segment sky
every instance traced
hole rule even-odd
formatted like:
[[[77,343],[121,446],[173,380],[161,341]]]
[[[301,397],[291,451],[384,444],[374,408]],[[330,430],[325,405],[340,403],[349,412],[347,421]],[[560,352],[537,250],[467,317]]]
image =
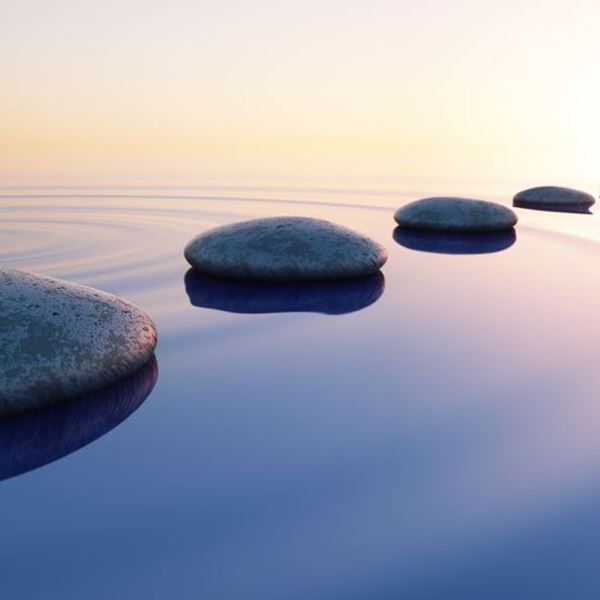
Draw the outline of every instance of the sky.
[[[73,178],[148,177],[224,181],[238,178],[360,181],[378,183],[426,179],[536,182],[600,187],[600,159],[596,146],[600,137],[600,79],[596,70],[600,57],[600,4],[595,0],[502,0],[370,0],[263,0],[145,0],[21,0],[0,5],[0,177],[5,180],[41,177]]]

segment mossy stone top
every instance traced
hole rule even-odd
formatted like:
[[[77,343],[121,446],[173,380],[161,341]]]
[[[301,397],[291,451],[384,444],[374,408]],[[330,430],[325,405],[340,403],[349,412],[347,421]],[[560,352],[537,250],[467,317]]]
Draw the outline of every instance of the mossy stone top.
[[[131,304],[114,296],[80,285],[16,270],[0,270],[0,415],[51,405],[100,388],[136,371],[152,357],[157,338],[155,327],[147,315]]]
[[[554,186],[542,186],[524,190],[515,195],[513,201],[516,206],[531,207],[587,207],[591,206],[595,203],[595,199],[591,194],[570,188]]]
[[[452,197],[433,197],[419,200],[403,206],[396,211],[394,217],[400,227],[408,229],[450,232],[491,232],[508,230],[515,226],[518,220],[516,214],[507,207],[492,202]]]
[[[185,249],[185,257],[195,269],[218,277],[247,280],[268,281],[311,281],[360,277],[376,273],[388,258],[386,249],[374,241],[349,229],[324,220],[304,217],[275,217],[247,221],[215,228],[200,235],[190,242]]]

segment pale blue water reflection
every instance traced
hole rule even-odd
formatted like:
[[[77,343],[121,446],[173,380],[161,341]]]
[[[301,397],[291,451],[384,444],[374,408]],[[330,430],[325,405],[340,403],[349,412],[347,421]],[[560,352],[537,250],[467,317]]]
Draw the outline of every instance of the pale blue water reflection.
[[[255,314],[289,312],[313,312],[327,314],[344,314],[363,309],[377,301],[384,291],[385,279],[381,272],[367,277],[338,281],[290,283],[274,283],[239,281],[216,278],[190,269],[185,275],[185,287],[191,303],[195,306],[237,313]]]
[[[396,227],[393,233],[394,240],[400,245],[413,250],[450,254],[485,254],[505,250],[514,244],[516,240],[516,233],[513,228],[507,231],[479,233],[435,232],[431,231],[413,230]]]
[[[111,433],[61,460],[0,484],[3,588],[10,598],[202,598],[219,600],[392,599],[591,599],[600,595],[598,524],[600,520],[600,319],[596,318],[600,297],[600,252],[592,230],[588,240],[574,236],[582,220],[596,228],[596,217],[537,213],[521,210],[517,242],[500,253],[455,255],[411,251],[393,242],[393,208],[335,207],[333,203],[279,205],[274,201],[88,199],[3,200],[0,206],[1,262],[78,280],[127,297],[149,310],[161,334],[157,353],[161,374],[148,401]],[[389,246],[384,293],[365,309],[336,316],[314,313],[241,314],[192,306],[183,284],[187,268],[181,252],[190,237],[211,225],[280,213],[330,218],[356,228]]]
[[[65,403],[0,418],[0,480],[16,476],[45,465],[78,450],[107,433],[131,415],[144,401],[154,387],[158,373],[156,359],[152,358],[146,365],[131,375],[95,392]]]
[[[513,200],[513,206],[516,207],[531,210],[545,211],[549,212],[570,213],[592,215],[592,211],[589,206],[580,206],[565,204],[564,205],[558,204],[544,204],[540,203],[534,206],[529,203],[524,203],[518,200]]]

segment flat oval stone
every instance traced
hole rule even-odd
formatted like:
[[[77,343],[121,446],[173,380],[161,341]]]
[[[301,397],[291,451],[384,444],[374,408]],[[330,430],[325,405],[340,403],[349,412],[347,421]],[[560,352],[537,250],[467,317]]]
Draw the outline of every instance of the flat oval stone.
[[[514,196],[513,202],[515,206],[539,208],[564,208],[581,207],[586,208],[591,206],[595,203],[595,199],[591,194],[570,188],[554,186],[542,186],[528,189],[520,192]]]
[[[215,228],[200,235],[190,242],[185,249],[185,257],[195,269],[218,277],[247,280],[268,281],[311,281],[363,277],[377,272],[387,259],[387,250],[374,241],[349,229],[324,220],[304,217],[275,217],[247,221]]]
[[[400,227],[407,229],[453,232],[486,232],[501,231],[511,229],[518,221],[516,214],[508,208],[498,204],[485,201],[451,197],[433,197],[416,201],[399,208],[395,213],[394,218]]]
[[[79,285],[22,271],[2,269],[0,273],[0,415],[51,405],[98,389],[136,371],[152,357],[157,339],[155,327],[148,316],[133,305],[112,295]]]

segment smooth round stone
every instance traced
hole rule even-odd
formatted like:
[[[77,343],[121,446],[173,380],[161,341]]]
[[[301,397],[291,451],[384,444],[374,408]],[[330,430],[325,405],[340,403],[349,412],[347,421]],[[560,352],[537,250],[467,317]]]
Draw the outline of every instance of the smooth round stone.
[[[586,208],[591,206],[595,203],[595,199],[591,194],[570,188],[552,186],[533,187],[515,194],[513,201],[515,206],[539,208],[566,208],[581,207]]]
[[[185,257],[195,269],[218,277],[247,280],[268,281],[312,281],[363,277],[377,272],[387,259],[387,250],[374,241],[349,229],[324,220],[304,217],[275,217],[242,222],[213,229],[200,235],[190,242],[185,249]]]
[[[396,211],[394,217],[399,226],[406,229],[452,232],[488,232],[508,230],[516,224],[518,219],[515,213],[508,208],[498,204],[485,201],[451,197],[434,197],[420,200],[407,204]]]
[[[58,403],[98,389],[136,371],[152,357],[157,339],[155,327],[147,315],[131,304],[114,296],[87,287],[22,271],[2,269],[0,275],[0,414],[22,411]]]

